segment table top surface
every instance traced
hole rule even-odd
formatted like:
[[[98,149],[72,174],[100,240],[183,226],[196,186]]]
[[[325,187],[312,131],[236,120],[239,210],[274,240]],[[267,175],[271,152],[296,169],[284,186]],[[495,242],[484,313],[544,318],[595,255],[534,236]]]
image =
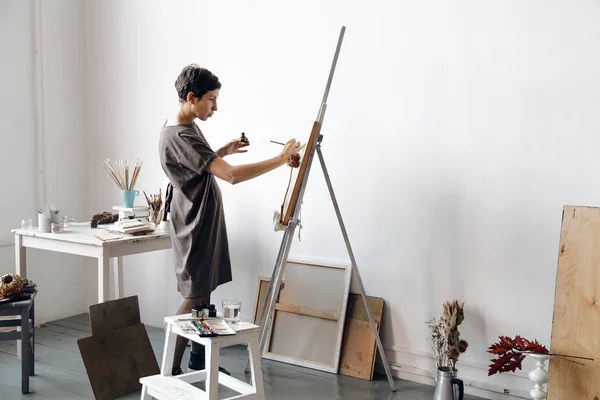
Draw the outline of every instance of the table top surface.
[[[86,222],[82,223],[77,223],[64,229],[63,233],[53,233],[41,232],[35,227],[31,229],[15,229],[10,231],[15,235],[33,237],[95,246],[102,247],[134,242],[155,240],[158,239],[170,238],[170,232],[156,231],[146,234],[138,236],[111,231],[109,229],[114,228],[114,224],[98,225],[98,228],[91,228],[90,223]]]
[[[238,333],[254,331],[260,328],[259,326],[249,322],[241,321],[237,323],[228,323],[229,326]],[[193,317],[191,314],[184,314],[182,315],[177,315],[173,316],[165,317],[164,321],[168,324],[174,324],[174,322],[180,319],[185,319]]]
[[[34,299],[37,293],[37,287],[35,290],[31,290],[24,293],[26,295],[30,295],[29,299],[19,300],[11,301],[13,300],[4,301],[0,300],[0,308],[17,308],[28,307],[33,299]]]

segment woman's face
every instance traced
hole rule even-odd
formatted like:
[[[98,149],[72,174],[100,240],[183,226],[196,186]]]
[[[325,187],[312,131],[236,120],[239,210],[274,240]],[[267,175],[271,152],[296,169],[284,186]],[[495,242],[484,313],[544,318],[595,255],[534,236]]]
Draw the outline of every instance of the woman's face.
[[[219,93],[219,89],[215,89],[204,94],[201,99],[193,97],[192,104],[192,109],[195,116],[200,120],[205,121],[214,114],[215,111],[217,111],[217,100]]]

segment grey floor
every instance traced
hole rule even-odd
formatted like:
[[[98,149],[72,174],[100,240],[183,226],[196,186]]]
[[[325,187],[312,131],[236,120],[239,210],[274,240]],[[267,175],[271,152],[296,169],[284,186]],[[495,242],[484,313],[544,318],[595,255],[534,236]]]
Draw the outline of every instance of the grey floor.
[[[20,382],[20,362],[16,356],[16,342],[12,341],[0,342],[0,400],[35,399],[58,399],[62,400],[93,399],[94,397],[77,344],[77,339],[90,335],[88,314],[79,315],[45,324],[41,327],[36,328],[36,375],[30,379],[31,394],[21,395]],[[279,400],[290,399],[383,399],[406,400],[431,400],[433,396],[433,387],[396,379],[397,392],[391,392],[385,376],[377,376],[373,382],[318,371],[263,359],[263,369],[266,398]],[[247,357],[246,347],[237,347],[223,349],[221,357],[221,365],[239,379],[249,379],[244,373]],[[163,329],[147,327],[148,333],[157,358],[160,362],[164,340]],[[220,397],[232,397],[235,393],[219,388]],[[119,399],[139,399],[140,393],[136,392]],[[464,396],[468,400],[482,399],[474,396]]]

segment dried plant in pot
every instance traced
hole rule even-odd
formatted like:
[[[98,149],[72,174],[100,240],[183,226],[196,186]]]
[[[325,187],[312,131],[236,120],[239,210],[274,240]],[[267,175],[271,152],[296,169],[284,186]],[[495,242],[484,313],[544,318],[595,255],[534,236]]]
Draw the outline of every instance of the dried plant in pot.
[[[0,297],[10,297],[20,292],[23,288],[23,282],[19,275],[10,273],[0,276]]]
[[[445,302],[443,306],[443,312],[439,319],[434,318],[426,322],[431,331],[431,344],[436,360],[438,370],[447,372],[456,373],[456,367],[460,354],[464,353],[468,347],[468,342],[460,338],[459,326],[464,320],[464,303],[454,300]]]

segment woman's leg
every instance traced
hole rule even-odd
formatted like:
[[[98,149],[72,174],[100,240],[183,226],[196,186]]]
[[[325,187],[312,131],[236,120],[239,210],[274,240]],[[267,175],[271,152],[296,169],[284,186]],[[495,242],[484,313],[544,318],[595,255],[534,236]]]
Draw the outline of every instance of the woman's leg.
[[[210,303],[210,296],[203,297],[185,298],[176,315],[186,314],[190,313],[192,309],[196,304],[200,304],[204,303],[206,304]],[[176,344],[174,353],[173,368],[181,368],[181,364],[183,356],[188,340],[181,336],[177,335]]]

